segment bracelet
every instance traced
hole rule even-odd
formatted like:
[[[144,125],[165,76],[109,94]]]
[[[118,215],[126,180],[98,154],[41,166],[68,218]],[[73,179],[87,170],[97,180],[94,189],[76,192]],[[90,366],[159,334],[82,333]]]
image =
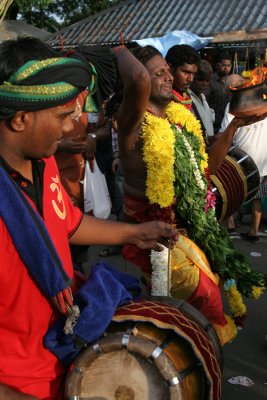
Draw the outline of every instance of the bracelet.
[[[91,136],[95,141],[97,139],[97,135],[94,133],[89,133],[86,135]]]

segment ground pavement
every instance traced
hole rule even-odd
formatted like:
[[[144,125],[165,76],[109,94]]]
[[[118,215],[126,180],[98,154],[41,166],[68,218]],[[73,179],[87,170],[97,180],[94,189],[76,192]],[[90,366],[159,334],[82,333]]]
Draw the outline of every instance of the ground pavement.
[[[222,390],[222,400],[262,400],[267,399],[267,342],[265,337],[267,333],[267,292],[258,300],[246,300],[248,316],[244,328],[233,342],[224,347],[224,364]],[[261,235],[260,242],[255,244],[242,240],[239,235],[232,238],[237,248],[244,252],[250,259],[255,269],[267,273],[267,219],[264,218],[261,228]],[[125,263],[121,256],[113,256],[101,259],[119,268],[119,270],[139,276],[139,272],[137,268],[129,263]],[[239,376],[249,378],[253,384],[252,386],[246,386],[229,383],[228,380]],[[87,267],[100,259],[98,253],[103,247],[92,246],[89,251],[90,257],[90,261]],[[244,216],[241,227],[236,228],[239,233],[247,231],[249,227],[250,216]]]

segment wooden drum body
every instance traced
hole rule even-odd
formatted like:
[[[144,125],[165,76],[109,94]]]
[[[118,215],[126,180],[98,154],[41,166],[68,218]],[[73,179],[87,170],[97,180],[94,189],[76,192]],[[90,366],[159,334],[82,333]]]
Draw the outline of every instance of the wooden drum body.
[[[135,301],[118,309],[106,333],[94,344],[89,345],[75,361],[71,368],[67,378],[66,387],[66,399],[71,400],[201,400],[207,399],[219,400],[221,392],[221,375],[222,353],[218,337],[212,327],[199,311],[184,301],[171,298],[160,297],[147,300]]]
[[[245,203],[251,200],[255,196],[260,184],[260,177],[258,169],[252,158],[244,151],[237,147],[232,147],[229,151],[219,170],[215,175],[211,175],[211,179],[214,193],[216,196],[216,215],[218,220],[221,221],[235,213]]]

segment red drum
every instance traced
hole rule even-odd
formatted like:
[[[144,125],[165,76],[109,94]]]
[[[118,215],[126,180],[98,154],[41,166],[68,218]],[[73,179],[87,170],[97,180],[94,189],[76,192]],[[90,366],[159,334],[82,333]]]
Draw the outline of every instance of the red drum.
[[[66,383],[66,399],[71,400],[164,400],[219,400],[221,396],[221,380],[222,352],[220,343],[215,331],[210,324],[198,310],[184,301],[165,297],[158,297],[145,300],[135,301],[118,309],[106,333],[95,344],[90,344],[76,360],[70,369]]]
[[[211,179],[213,187],[213,191],[216,196],[216,215],[218,220],[221,221],[235,213],[243,204],[248,202],[255,196],[260,184],[260,177],[258,169],[252,158],[244,151],[237,147],[232,147],[229,151],[219,170],[215,175],[211,175]]]

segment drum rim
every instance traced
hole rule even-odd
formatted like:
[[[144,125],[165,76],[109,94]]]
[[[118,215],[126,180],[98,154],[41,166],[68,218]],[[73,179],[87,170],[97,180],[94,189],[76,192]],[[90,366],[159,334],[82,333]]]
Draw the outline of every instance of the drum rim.
[[[223,369],[223,362],[224,364],[223,356],[223,352],[219,337],[216,331],[212,325],[209,321],[202,313],[189,303],[184,300],[178,299],[172,297],[162,296],[147,296],[147,299],[153,301],[158,301],[172,306],[176,309],[175,302],[180,301],[180,305],[179,309],[183,311],[184,314],[198,324],[201,329],[204,330],[210,339],[215,339],[217,346],[216,348],[213,344],[213,340],[211,341],[213,346],[214,351],[217,357],[217,360],[222,373]],[[188,312],[190,309],[194,311],[194,315]],[[199,315],[199,319],[194,320],[195,315]],[[205,321],[205,327],[203,326]]]

